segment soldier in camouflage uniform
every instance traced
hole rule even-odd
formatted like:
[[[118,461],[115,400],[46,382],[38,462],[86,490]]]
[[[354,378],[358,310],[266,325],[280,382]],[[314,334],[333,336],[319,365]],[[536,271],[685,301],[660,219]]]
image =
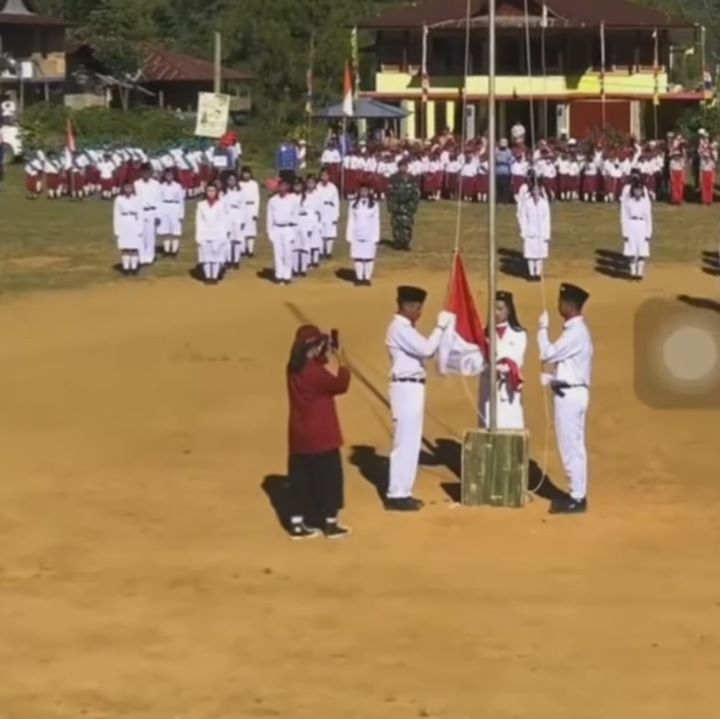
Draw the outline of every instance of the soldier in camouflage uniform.
[[[392,177],[387,197],[387,205],[390,213],[393,241],[396,248],[408,251],[410,247],[415,214],[418,208],[420,197],[420,187],[414,178],[408,174],[408,167],[407,162],[403,160],[398,165],[398,173]]]

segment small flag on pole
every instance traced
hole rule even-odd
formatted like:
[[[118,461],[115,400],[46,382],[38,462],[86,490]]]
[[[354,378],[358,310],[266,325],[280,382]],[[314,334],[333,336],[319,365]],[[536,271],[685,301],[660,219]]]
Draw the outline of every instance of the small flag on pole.
[[[438,353],[438,370],[442,375],[455,374],[466,376],[477,376],[483,371],[488,351],[488,344],[485,332],[476,307],[461,255],[457,254],[454,260],[450,290],[446,308],[455,318],[445,331]]]
[[[66,134],[66,148],[70,153],[74,153],[76,150],[76,142],[71,120],[68,117],[67,121]]]
[[[354,90],[353,96],[356,101],[358,99],[360,88],[360,77],[359,56],[358,33],[357,27],[353,27],[351,34],[351,58],[353,74]]]
[[[428,37],[429,31],[427,25],[423,25],[422,48],[421,84],[422,96],[422,101],[427,102],[429,93],[430,85],[427,63],[428,55]]]
[[[345,62],[344,82],[343,103],[342,107],[343,113],[346,117],[350,117],[354,115],[353,100],[353,86],[351,73],[349,63]]]

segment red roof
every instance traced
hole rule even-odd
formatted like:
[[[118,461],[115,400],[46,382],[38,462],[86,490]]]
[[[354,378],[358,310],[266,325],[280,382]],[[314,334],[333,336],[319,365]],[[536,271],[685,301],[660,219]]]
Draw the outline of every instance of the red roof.
[[[544,0],[551,20],[556,20],[559,24],[571,26],[597,26],[604,22],[607,26],[648,28],[679,27],[692,27],[692,23],[674,18],[662,12],[625,0]],[[357,23],[359,27],[369,29],[409,29],[418,28],[425,24],[429,26],[445,23],[461,26],[466,19],[467,0],[416,0],[410,3],[392,8],[376,16],[364,19]],[[471,18],[487,15],[487,0],[470,0]],[[498,10],[510,15],[511,6],[524,13],[524,4],[522,0],[503,3]],[[540,3],[535,0],[529,0],[530,15],[537,16],[541,14]]]
[[[212,81],[214,77],[214,66],[211,62],[185,54],[170,51],[154,44],[144,44],[143,71],[143,81],[148,82],[198,82]],[[249,80],[254,76],[250,73],[225,67],[221,69],[222,80]]]

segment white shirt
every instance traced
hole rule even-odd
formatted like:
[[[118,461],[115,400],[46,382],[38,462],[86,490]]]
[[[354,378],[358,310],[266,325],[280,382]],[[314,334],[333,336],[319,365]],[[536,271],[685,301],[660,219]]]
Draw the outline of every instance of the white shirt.
[[[348,242],[369,242],[375,244],[379,243],[380,239],[380,216],[379,205],[375,202],[371,205],[368,200],[360,199],[357,203],[354,202],[349,205],[346,233],[346,238]]]
[[[196,242],[201,245],[204,242],[223,242],[227,240],[230,229],[226,209],[219,197],[212,205],[207,200],[203,200],[198,203],[196,211]]]
[[[541,328],[538,333],[538,342],[540,350],[540,358],[542,362],[548,362],[555,365],[554,375],[556,379],[574,385],[590,386],[593,345],[589,330],[582,316],[579,315],[565,322],[562,334],[554,344],[550,342],[547,328]]]
[[[279,195],[275,195],[267,202],[266,217],[266,227],[267,235],[273,244],[283,237],[280,232],[297,225],[298,201],[298,197],[293,194],[289,193],[284,196]]]
[[[386,345],[388,349],[391,361],[391,378],[406,378],[423,379],[427,376],[424,367],[424,360],[432,357],[438,349],[443,333],[442,329],[436,328],[428,339],[426,338],[415,329],[410,320],[397,313],[391,322],[386,335]]]
[[[144,210],[152,212],[156,212],[160,203],[160,183],[151,178],[147,182],[143,179],[139,179],[135,181],[134,186],[135,193],[138,197]]]

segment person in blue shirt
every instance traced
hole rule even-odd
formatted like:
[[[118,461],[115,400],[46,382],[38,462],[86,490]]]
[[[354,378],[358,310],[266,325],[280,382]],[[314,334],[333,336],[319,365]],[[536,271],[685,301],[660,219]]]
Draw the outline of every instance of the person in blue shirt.
[[[298,160],[297,145],[287,136],[284,141],[280,144],[276,157],[276,164],[279,177],[290,185],[292,185],[294,181],[298,166]]]
[[[511,183],[511,167],[513,160],[513,155],[508,145],[508,140],[505,138],[501,138],[496,154],[496,166],[497,186],[498,202],[504,204],[510,204],[513,199]]]

